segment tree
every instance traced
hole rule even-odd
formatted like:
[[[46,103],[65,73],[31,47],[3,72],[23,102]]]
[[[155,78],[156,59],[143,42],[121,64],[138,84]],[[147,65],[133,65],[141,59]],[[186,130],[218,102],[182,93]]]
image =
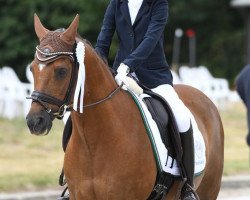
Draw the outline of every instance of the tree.
[[[236,75],[243,66],[244,38],[244,26],[242,18],[237,10],[230,7],[230,0],[210,1],[212,0],[191,0],[187,1],[179,0],[169,0],[170,6],[170,14],[167,34],[169,38],[167,38],[167,45],[170,45],[167,54],[171,55],[172,49],[172,35],[174,34],[174,30],[179,27],[185,30],[191,28],[196,31],[197,43],[197,64],[207,66],[215,76],[226,77],[232,84]],[[188,63],[188,48],[187,39],[183,43],[184,48],[181,53],[181,61]]]
[[[67,28],[77,13],[80,13],[80,23],[78,31],[83,37],[91,41],[91,43],[95,42],[99,30],[100,30],[102,19],[108,0],[89,1],[87,0],[76,0],[72,1],[68,0],[52,0],[48,2],[41,0],[24,0],[20,1],[16,0],[10,0],[6,1],[1,1],[0,14],[1,31],[0,36],[1,49],[0,66],[8,65],[13,67],[23,82],[25,79],[25,68],[27,64],[33,60],[36,45],[39,43],[34,31],[33,20],[34,13],[37,13],[45,27],[51,30],[64,27]]]
[[[13,67],[21,79],[25,81],[25,68],[28,63],[33,60],[35,47],[38,42],[34,31],[33,22],[33,14],[37,13],[45,27],[52,30],[63,27],[67,27],[73,19],[76,14],[80,13],[80,20],[79,31],[80,35],[87,39],[94,45],[102,23],[104,13],[109,0],[76,0],[72,1],[68,0],[52,0],[48,1],[40,0],[24,0],[20,1],[16,0],[11,0],[5,1],[1,0],[0,15],[0,22],[1,26],[0,39],[1,49],[0,66],[7,65]],[[166,53],[168,62],[171,64],[174,30],[179,27],[185,30],[191,28],[196,31],[197,41],[197,64],[207,66],[215,76],[225,77],[233,83],[234,78],[243,66],[244,38],[244,26],[242,18],[237,10],[230,7],[230,0],[210,1],[212,0],[191,0],[187,1],[179,0],[169,0],[170,10],[169,21],[165,31],[166,43]],[[187,39],[182,42],[181,62],[188,63],[188,54]],[[117,44],[116,39],[111,48],[110,56],[111,62],[114,57]]]

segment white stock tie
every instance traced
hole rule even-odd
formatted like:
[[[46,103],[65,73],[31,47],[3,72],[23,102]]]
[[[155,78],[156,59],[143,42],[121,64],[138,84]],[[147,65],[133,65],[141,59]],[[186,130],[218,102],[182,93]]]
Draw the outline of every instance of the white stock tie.
[[[128,5],[131,21],[132,25],[134,24],[136,17],[142,4],[143,0],[130,0],[128,1]]]

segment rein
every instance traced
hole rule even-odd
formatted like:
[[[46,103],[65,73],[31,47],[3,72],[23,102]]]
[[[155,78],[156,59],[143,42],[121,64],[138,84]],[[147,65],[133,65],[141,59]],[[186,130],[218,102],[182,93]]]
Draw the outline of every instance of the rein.
[[[37,102],[44,107],[46,112],[51,115],[57,118],[58,119],[62,119],[67,111],[71,111],[73,106],[73,104],[68,105],[62,104],[61,105],[57,104],[56,104],[59,108],[57,112],[52,113],[52,109],[48,107],[45,103],[54,104],[55,104],[55,100],[59,100],[46,94],[35,91],[34,90],[31,96],[32,97],[26,97],[27,99],[31,99],[36,102]],[[122,85],[121,85],[118,87],[107,96],[104,98],[93,103],[88,104],[83,106],[83,108],[87,108],[91,107],[96,106],[110,99],[118,93],[122,87]],[[53,99],[54,101],[50,101],[49,103],[49,99]]]
[[[82,107],[85,108],[92,107],[102,103],[110,99],[116,94],[119,92],[123,85],[123,84],[118,87],[107,96],[104,98],[96,102],[85,105]]]
[[[83,106],[83,108],[87,108],[91,107],[96,106],[110,99],[118,93],[122,87],[122,85],[118,87],[107,96],[104,98],[93,103],[88,104]],[[65,105],[62,109],[63,112],[62,119],[64,115],[67,111],[71,111],[73,106],[73,104],[69,104],[71,105]],[[56,112],[58,113],[52,113],[57,116],[61,116],[60,112]],[[80,109],[80,107],[76,107],[79,109]],[[59,109],[60,111],[60,108]]]
[[[46,112],[51,115],[57,118],[58,119],[62,119],[67,111],[71,111],[73,106],[73,104],[68,105],[64,104],[59,105],[58,103],[57,105],[59,108],[57,112],[52,113],[52,109],[48,107],[45,103],[54,104],[56,103],[54,102],[48,102],[48,99],[52,98],[46,94],[35,91],[34,90],[32,94],[30,97],[26,97],[26,99],[31,99],[35,102],[37,102],[44,107]],[[93,103],[88,104],[83,106],[83,108],[87,108],[95,106],[104,102],[110,99],[119,92],[122,86],[122,85],[118,87],[107,96],[104,98],[100,100]],[[52,97],[54,100],[58,100],[56,98]],[[80,108],[79,106],[78,108]],[[50,98],[47,98],[48,97]]]

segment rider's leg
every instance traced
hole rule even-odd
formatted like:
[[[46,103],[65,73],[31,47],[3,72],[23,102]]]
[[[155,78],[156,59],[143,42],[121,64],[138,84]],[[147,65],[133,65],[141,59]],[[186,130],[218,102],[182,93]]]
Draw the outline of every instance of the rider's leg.
[[[194,148],[193,133],[192,126],[190,126],[189,130],[184,133],[182,133],[180,134],[183,150],[183,155],[182,159],[184,168],[186,173],[187,179],[187,181],[183,188],[181,198],[183,200],[191,200],[196,199],[195,195],[193,193],[194,182],[193,184],[194,176]]]
[[[156,88],[153,89],[153,91],[160,95],[167,101],[171,108],[175,117],[178,128],[180,134],[183,150],[183,163],[186,173],[187,177],[187,181],[183,188],[182,193],[182,199],[189,200],[195,200],[196,198],[192,191],[192,187],[194,186],[193,182],[194,172],[194,151],[193,132],[191,124],[191,113],[184,104],[175,91],[171,85],[161,85]]]

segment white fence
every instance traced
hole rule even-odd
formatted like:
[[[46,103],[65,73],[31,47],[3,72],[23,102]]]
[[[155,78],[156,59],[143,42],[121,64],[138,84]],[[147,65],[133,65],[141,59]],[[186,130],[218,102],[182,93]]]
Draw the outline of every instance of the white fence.
[[[33,90],[33,78],[28,65],[26,71],[26,75],[30,83],[25,83],[21,82],[16,74],[12,68],[7,66],[3,66],[5,67],[0,68],[0,117],[11,119],[19,117],[25,117],[28,112],[31,102],[32,101],[25,98],[30,95]],[[203,66],[193,68],[182,66],[179,70],[179,76],[176,72],[172,71],[173,76],[174,84],[180,83],[190,85],[200,90],[206,94],[219,108],[225,108],[226,103],[239,100],[239,97],[236,92],[229,89],[228,82],[226,79],[218,78],[213,77],[207,68]]]
[[[1,68],[0,69],[0,117],[11,119],[19,117],[25,117],[29,109],[31,101],[26,99],[27,96],[29,96],[33,86],[29,83],[25,83],[21,82],[15,72],[11,67],[5,66]]]
[[[229,89],[229,85],[227,80],[222,78],[217,78],[213,77],[207,68],[203,66],[195,67],[190,68],[190,67],[185,66],[181,66],[179,69],[179,76],[176,72],[172,71],[174,84],[178,84],[180,83],[192,86],[200,90],[208,96],[219,108],[223,108],[225,107],[227,103],[234,102],[239,100],[239,96],[236,92]]]

